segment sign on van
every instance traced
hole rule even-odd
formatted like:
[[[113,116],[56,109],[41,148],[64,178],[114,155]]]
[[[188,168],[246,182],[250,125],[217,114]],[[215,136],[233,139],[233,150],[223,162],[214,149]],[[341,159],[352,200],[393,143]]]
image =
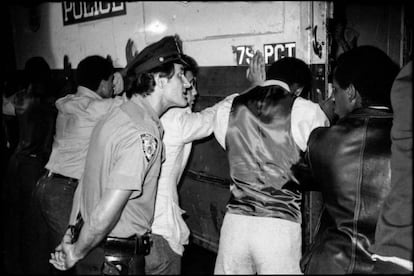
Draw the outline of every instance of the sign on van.
[[[63,21],[63,25],[68,25],[110,17],[126,14],[126,7],[125,2],[116,2],[94,1],[87,2],[85,1],[64,1],[62,4]]]
[[[296,57],[296,42],[291,42],[289,43],[282,43],[268,44],[264,44],[262,52],[265,60],[265,64],[270,64],[279,59],[286,57]],[[249,45],[240,45],[242,46],[237,46],[233,49],[236,53],[237,65],[247,65],[250,63],[250,59],[253,57],[254,53],[253,47]]]

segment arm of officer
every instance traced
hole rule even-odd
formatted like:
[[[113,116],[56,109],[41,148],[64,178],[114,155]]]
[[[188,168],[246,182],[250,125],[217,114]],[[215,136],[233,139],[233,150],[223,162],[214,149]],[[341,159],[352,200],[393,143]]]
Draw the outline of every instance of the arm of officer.
[[[66,237],[71,234],[66,233],[62,243],[56,248],[56,252],[52,256],[50,263],[60,270],[66,270],[72,267],[80,260],[86,256],[89,251],[99,244],[106,235],[111,231],[118,221],[123,210],[128,200],[132,193],[132,190],[106,189],[101,200],[99,202],[92,213],[90,217],[83,226],[78,239],[76,243],[70,244],[70,237]]]

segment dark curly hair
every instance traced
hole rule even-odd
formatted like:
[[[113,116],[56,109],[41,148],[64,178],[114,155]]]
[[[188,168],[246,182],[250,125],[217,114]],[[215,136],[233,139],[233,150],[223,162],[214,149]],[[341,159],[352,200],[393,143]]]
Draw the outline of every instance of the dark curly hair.
[[[346,89],[352,83],[362,98],[362,105],[366,107],[370,105],[383,105],[391,107],[390,97],[390,93],[393,82],[399,71],[399,66],[391,60],[391,58],[381,50],[373,46],[364,45],[354,48],[342,54],[338,57],[337,64],[334,70],[334,78],[341,88]]]
[[[114,69],[111,62],[107,59],[101,56],[94,55],[93,56],[89,56],[83,59],[78,65],[76,73],[77,81],[79,85],[86,87],[94,91],[98,89],[99,85],[102,80],[108,80],[110,76],[114,73]]]
[[[31,93],[34,97],[43,98],[47,98],[51,96],[53,92],[52,89],[52,77],[51,70],[48,64],[44,58],[39,56],[34,56],[36,57],[32,57],[26,61],[24,71],[24,87],[27,87],[30,83],[32,86]]]
[[[166,77],[169,79],[173,78],[175,72],[174,61],[171,61],[154,68],[147,72],[142,73],[136,76],[134,70],[128,70],[127,74],[128,84],[126,90],[126,95],[129,99],[135,94],[139,94],[145,97],[145,96],[150,95],[154,90],[155,84],[154,73],[160,73],[160,77]]]
[[[307,98],[311,87],[312,81],[312,74],[310,70],[308,65],[303,61],[297,58],[291,57],[286,57],[281,59],[280,59],[271,64],[266,73],[266,78],[268,79],[279,80],[284,82],[290,86],[295,83],[303,87],[301,97]]]

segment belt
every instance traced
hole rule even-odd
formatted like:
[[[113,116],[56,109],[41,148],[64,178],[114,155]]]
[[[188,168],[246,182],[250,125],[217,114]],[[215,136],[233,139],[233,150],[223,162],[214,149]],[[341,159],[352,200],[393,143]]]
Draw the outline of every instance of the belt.
[[[141,236],[135,235],[128,238],[121,238],[113,237],[109,236],[104,239],[103,244],[106,254],[111,254],[111,252],[117,253],[122,252],[129,254],[144,255],[148,255],[150,251],[151,243],[149,232]]]
[[[53,177],[61,179],[68,180],[74,182],[78,182],[78,179],[69,177],[59,174],[52,172],[49,170],[46,171],[47,177]]]

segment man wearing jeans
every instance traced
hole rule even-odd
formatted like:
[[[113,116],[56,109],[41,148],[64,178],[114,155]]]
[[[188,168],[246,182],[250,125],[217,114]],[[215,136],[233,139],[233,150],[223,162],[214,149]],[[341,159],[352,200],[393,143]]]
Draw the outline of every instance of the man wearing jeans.
[[[85,161],[91,134],[94,127],[102,117],[124,101],[122,97],[111,98],[114,92],[113,85],[114,76],[111,62],[100,56],[88,56],[80,62],[77,68],[77,80],[79,85],[75,94],[70,94],[57,100],[55,104],[58,111],[56,123],[56,130],[53,145],[52,152],[46,165],[47,172],[38,181],[35,192],[35,196],[38,201],[43,216],[48,226],[52,244],[50,250],[52,250],[58,245],[64,234],[68,225],[74,192],[84,171]],[[116,92],[121,92],[119,88]]]

